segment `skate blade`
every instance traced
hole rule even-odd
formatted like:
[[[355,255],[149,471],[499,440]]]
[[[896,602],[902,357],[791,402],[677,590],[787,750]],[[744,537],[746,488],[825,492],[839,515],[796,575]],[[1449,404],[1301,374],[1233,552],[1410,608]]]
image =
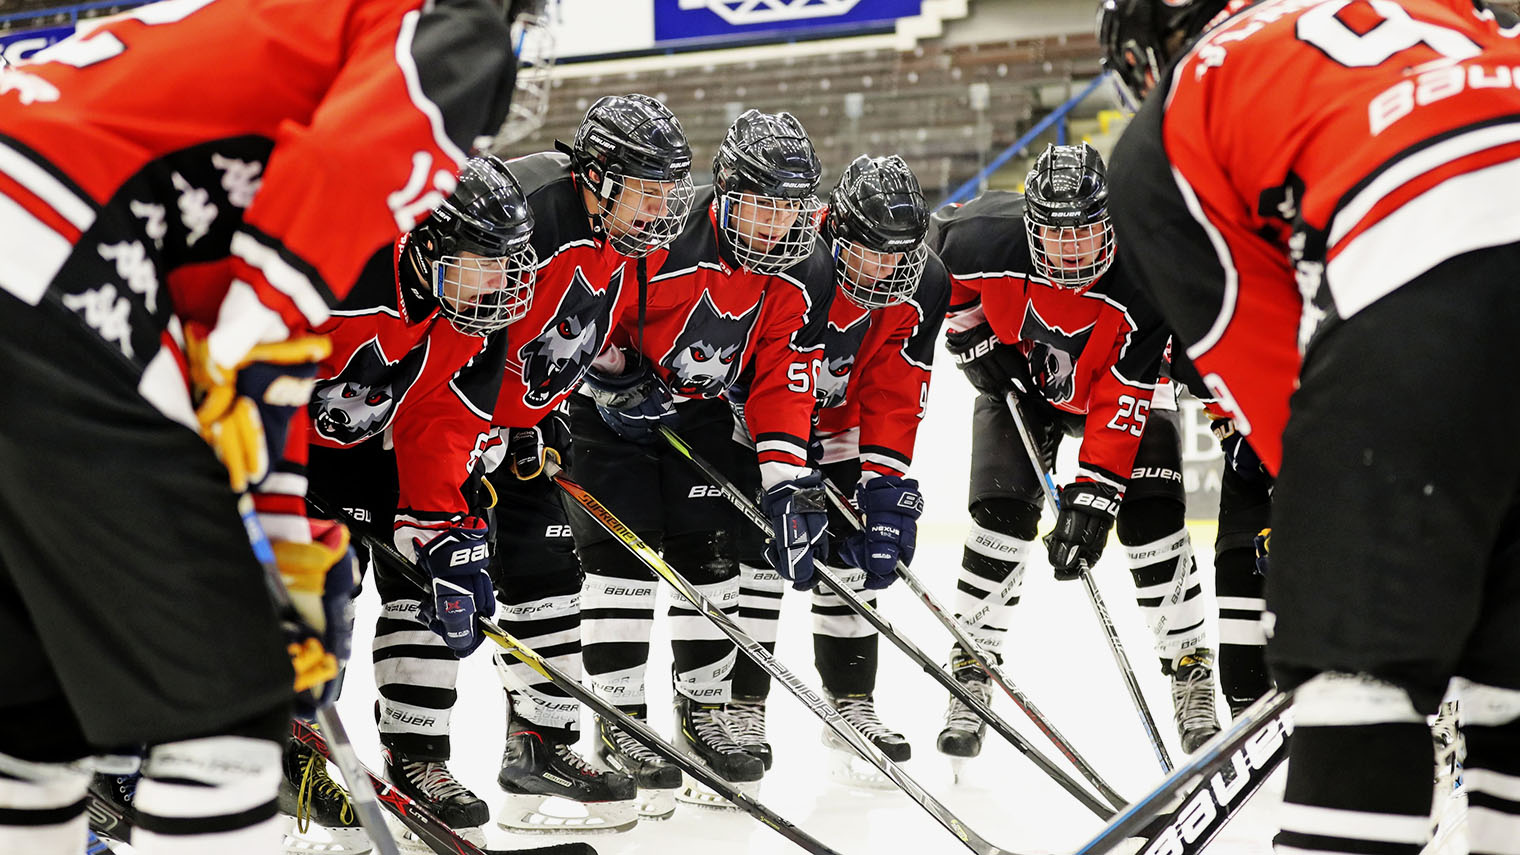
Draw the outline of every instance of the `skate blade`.
[[[860,756],[846,753],[837,749],[831,749],[830,756],[829,775],[838,782],[857,787],[875,790],[895,790],[896,786],[889,778],[873,765]]]
[[[420,838],[396,817],[387,811],[383,816],[402,855],[436,855],[435,850]],[[485,832],[483,826],[451,829],[455,834],[477,848],[482,848],[486,846]]]
[[[707,808],[729,810],[737,810],[739,807],[725,797],[689,775],[683,775],[684,785],[676,795],[677,801]],[[729,786],[746,796],[753,797],[758,796],[761,781],[752,782],[729,782]]]
[[[676,790],[670,789],[638,789],[636,800],[639,821],[662,821],[670,819],[676,810]]]
[[[947,755],[952,775],[953,783],[959,785],[962,781],[966,780],[969,772],[969,762],[971,758]]]
[[[580,802],[553,796],[507,794],[498,816],[497,825],[510,831],[529,833],[614,833],[627,831],[635,826],[640,818],[636,799],[598,802]]]
[[[309,823],[305,831],[300,830],[296,818],[287,816],[282,844],[284,855],[363,855],[372,851],[373,846],[367,834],[360,828],[330,828],[313,823]]]

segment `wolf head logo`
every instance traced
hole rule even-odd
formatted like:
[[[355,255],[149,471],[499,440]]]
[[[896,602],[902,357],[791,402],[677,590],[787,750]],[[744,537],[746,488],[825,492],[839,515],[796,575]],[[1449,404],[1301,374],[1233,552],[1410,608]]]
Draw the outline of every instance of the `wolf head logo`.
[[[827,325],[824,338],[825,348],[825,359],[818,381],[819,394],[823,408],[841,405],[845,400],[857,354],[869,325],[869,312],[842,328],[836,326],[831,320]]]
[[[372,339],[357,349],[336,377],[316,382],[309,408],[317,433],[321,436],[344,445],[352,444],[377,434],[389,424],[399,401],[418,377],[426,356],[426,347],[415,348],[396,362],[388,362],[376,339]]]
[[[1070,403],[1075,393],[1075,365],[1088,343],[1095,323],[1073,332],[1068,332],[1045,322],[1031,302],[1027,309],[1020,331],[1020,339],[1034,343],[1028,354],[1032,376],[1046,398],[1056,404]]]
[[[578,266],[570,284],[544,331],[519,349],[517,354],[522,366],[522,376],[527,389],[523,401],[534,408],[546,407],[578,381],[604,344],[610,332],[610,317],[622,285],[623,268],[619,267],[611,277],[605,290],[601,294],[594,291]]]
[[[734,383],[741,367],[740,357],[759,307],[758,303],[742,315],[732,316],[719,311],[706,291],[688,316],[682,330],[660,363],[673,374],[671,389],[678,394],[696,397],[709,397],[717,395]]]

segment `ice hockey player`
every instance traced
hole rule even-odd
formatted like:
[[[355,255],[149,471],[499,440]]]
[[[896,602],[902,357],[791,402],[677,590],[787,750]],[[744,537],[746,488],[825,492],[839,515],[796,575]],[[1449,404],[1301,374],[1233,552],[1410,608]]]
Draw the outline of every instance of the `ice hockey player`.
[[[490,335],[525,316],[532,301],[537,259],[531,243],[534,221],[520,186],[499,158],[472,157],[458,178],[457,188],[420,225],[372,258],[333,320],[318,329],[332,341],[333,355],[320,364],[310,406],[312,442],[307,473],[312,494],[346,511],[360,528],[391,542],[432,578],[427,595],[381,565],[373,575],[383,604],[373,649],[387,777],[402,791],[456,829],[476,828],[489,818],[485,804],[469,796],[449,774],[448,710],[425,709],[429,692],[452,692],[459,659],[481,644],[474,614],[493,615],[496,602],[487,568],[489,531],[473,471],[491,430],[491,419],[506,362],[504,337]],[[308,749],[292,744],[287,755],[287,780],[317,782],[316,794],[339,795],[323,781],[322,763]],[[310,805],[312,819],[331,830],[346,804],[328,797]],[[422,671],[418,647],[434,654],[425,664],[434,680],[411,679],[392,686],[398,667]],[[411,628],[411,635],[397,634],[397,624]]]
[[[936,214],[932,242],[950,272],[953,285],[946,346],[979,394],[973,409],[970,502],[973,527],[965,545],[956,611],[972,618],[974,638],[995,657],[1003,656],[1003,639],[1033,555],[1043,491],[1010,415],[1005,396],[1013,393],[1049,471],[1062,434],[1081,436],[1077,474],[1059,492],[1061,510],[1045,546],[1057,579],[1074,580],[1096,564],[1115,525],[1164,674],[1170,677],[1176,724],[1183,749],[1190,752],[1217,732],[1211,652],[1206,646],[1205,610],[1185,518],[1180,436],[1174,404],[1153,408],[1152,400],[1169,333],[1137,293],[1118,257],[1107,209],[1107,176],[1101,156],[1088,144],[1046,147],[1027,177],[1025,195],[994,191]],[[953,758],[977,755],[986,726],[968,707],[952,699],[937,747]],[[954,648],[950,662],[957,677],[982,699],[990,698],[990,682],[970,658]]]
[[[833,259],[837,291],[831,305],[819,382],[819,419],[813,433],[814,464],[865,512],[867,531],[860,534],[830,506],[831,550],[820,558],[867,603],[896,579],[896,561],[911,562],[923,500],[914,479],[907,477],[916,434],[924,414],[935,344],[949,301],[949,280],[940,261],[925,245],[930,213],[916,178],[902,158],[861,156],[846,168],[831,194],[822,232]],[[874,706],[878,633],[829,590],[815,588],[812,600],[815,657],[826,695],[843,717],[895,762],[908,761],[912,748],[904,736],[882,723]],[[773,651],[785,580],[764,562],[762,537],[752,525],[742,535],[739,624]],[[735,665],[732,702],[724,709],[738,744],[770,767],[773,753],[766,736],[765,714],[771,679],[759,666],[742,656]],[[862,770],[853,749],[825,730],[824,743],[840,752],[833,767],[851,780],[871,784],[885,781],[874,768]],[[799,568],[792,584],[803,591],[814,586],[812,568]],[[742,422],[743,404],[731,393]],[[754,468],[744,483],[758,482]]]
[[[508,167],[525,186],[535,218],[534,243],[541,260],[532,311],[509,329],[508,368],[492,422],[503,430],[505,463],[487,474],[497,497],[494,562],[502,625],[556,667],[580,678],[580,598],[583,579],[560,490],[542,474],[545,454],[557,454],[567,469],[574,465],[564,402],[608,340],[618,321],[635,311],[639,269],[659,260],[691,211],[690,148],[679,122],[663,104],[647,95],[606,95],[592,104],[564,153],[540,153],[510,161]],[[510,713],[506,750],[498,780],[509,796],[497,822],[506,826],[542,830],[544,798],[557,797],[584,803],[585,817],[568,817],[556,811],[557,828],[612,829],[630,827],[638,818],[633,800],[637,782],[621,771],[599,772],[576,754],[581,707],[538,672],[498,650],[495,661],[507,690]]]
[[[469,141],[503,121],[513,68],[500,6],[462,0],[419,12],[411,0],[342,0],[313,7],[225,1],[151,4],[118,15],[0,73],[0,213],[6,262],[0,269],[0,362],[7,376],[1,425],[0,634],[7,648],[0,705],[0,852],[77,853],[84,847],[86,757],[148,745],[134,802],[137,852],[272,853],[279,849],[276,793],[294,686],[315,691],[335,674],[343,627],[325,626],[326,608],[277,614],[239,516],[235,490],[265,490],[270,463],[306,439],[290,426],[325,345],[311,336],[375,250],[415,223],[450,187]],[[314,591],[352,574],[343,530],[285,523],[279,502],[265,503],[263,517],[289,578]],[[460,75],[443,88],[432,75],[407,76],[441,56],[457,61]],[[333,155],[358,146],[367,152],[363,171],[334,169]],[[280,87],[269,87],[269,57],[283,57]],[[80,509],[110,506],[111,513],[80,526]],[[209,329],[205,347],[188,347],[186,334]],[[186,91],[216,92],[212,99],[185,99]],[[346,215],[342,230],[331,228],[334,209]]]
[[[750,110],[740,115],[726,132],[714,160],[715,185],[698,188],[692,214],[651,282],[643,312],[624,319],[608,352],[599,357],[570,406],[577,479],[720,608],[732,613],[738,601],[737,527],[748,525],[656,432],[660,424],[676,424],[694,450],[732,479],[756,457],[732,441],[733,416],[722,395],[752,363],[758,380],[750,389],[750,427],[758,445],[765,511],[779,531],[792,533],[768,550],[780,573],[791,578],[825,548],[825,506],[818,473],[806,464],[817,371],[832,290],[832,264],[817,239],[822,206],[815,193],[822,169],[809,139],[796,117]],[[581,513],[570,519],[587,580],[583,600],[586,669],[597,691],[638,717],[646,715],[645,672],[657,585],[654,576],[632,553]],[[705,617],[679,600],[671,608],[678,733],[688,748],[729,782],[752,786],[763,777],[764,765],[735,744],[723,715],[736,649]],[[665,762],[632,749],[628,735],[601,720],[602,754],[607,761],[661,787],[676,779]]]
[[[1517,461],[1510,424],[1517,415],[1509,388],[1520,317],[1512,293],[1520,236],[1505,200],[1520,192],[1520,95],[1510,83],[1520,50],[1487,9],[1466,0],[1260,3],[1227,17],[1223,0],[1114,0],[1102,12],[1100,38],[1108,65],[1147,99],[1115,150],[1114,214],[1140,281],[1276,480],[1272,511],[1271,566],[1266,579],[1269,667],[1279,687],[1295,690],[1295,720],[1278,851],[1417,853],[1429,836],[1431,737],[1426,722],[1455,678],[1467,740],[1468,848],[1483,855],[1520,853],[1520,566],[1515,562]],[[1453,423],[1481,400],[1485,411]]]

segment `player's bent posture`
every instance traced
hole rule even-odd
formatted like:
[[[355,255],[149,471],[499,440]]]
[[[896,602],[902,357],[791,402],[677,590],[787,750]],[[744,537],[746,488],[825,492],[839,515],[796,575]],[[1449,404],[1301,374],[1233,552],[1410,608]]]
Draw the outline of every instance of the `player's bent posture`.
[[[83,757],[149,746],[134,801],[137,852],[277,852],[276,792],[293,691],[335,676],[345,626],[325,619],[349,594],[337,590],[323,604],[324,585],[350,574],[344,529],[308,525],[299,506],[305,479],[287,470],[267,476],[287,447],[305,450],[304,432],[288,429],[326,344],[311,336],[372,255],[448,194],[471,139],[501,126],[513,68],[502,10],[493,3],[363,0],[307,5],[182,0],[134,8],[0,73],[0,362],[8,379],[0,396],[0,636],[7,650],[0,675],[0,852],[78,853],[85,840]],[[258,489],[263,521],[302,614],[277,614],[243,526],[228,475],[237,490]],[[335,159],[359,144],[367,154],[364,170],[334,169]],[[428,70],[447,56],[463,74],[444,85]],[[84,527],[76,519],[86,506],[113,509]],[[187,101],[188,90],[216,95]]]
[[[1254,449],[1274,473],[1271,564],[1266,581],[1269,666],[1280,687],[1295,689],[1295,723],[1278,850],[1390,855],[1417,852],[1429,836],[1431,738],[1426,723],[1454,678],[1463,700],[1470,850],[1487,855],[1520,853],[1520,562],[1517,558],[1519,457],[1510,426],[1518,415],[1514,396],[1493,393],[1513,386],[1520,305],[1512,293],[1520,251],[1520,226],[1509,207],[1520,188],[1520,95],[1512,84],[1520,47],[1470,0],[1264,2],[1225,18],[1223,0],[1114,0],[1102,13],[1105,59],[1135,90],[1152,90],[1115,152],[1115,220],[1145,286]]]
[[[946,345],[980,394],[974,403],[970,503],[973,527],[965,545],[956,611],[972,618],[976,640],[998,658],[1027,567],[1033,556],[1043,491],[1004,400],[1013,391],[1049,470],[1062,434],[1081,436],[1078,474],[1060,490],[1061,509],[1046,547],[1057,579],[1073,579],[1095,565],[1115,524],[1164,673],[1171,679],[1175,719],[1183,749],[1190,752],[1217,731],[1211,651],[1206,647],[1205,615],[1192,547],[1185,527],[1180,436],[1174,407],[1151,407],[1169,333],[1136,290],[1117,254],[1107,208],[1108,185],[1101,157],[1090,145],[1047,147],[1028,176],[1025,196],[991,191],[966,205],[937,213],[933,243],[951,274],[952,293]],[[949,756],[976,756],[986,725],[969,708],[953,699],[937,747]],[[991,684],[972,660],[956,648],[950,658],[958,678],[985,700]]]
[[[837,290],[831,305],[819,382],[819,418],[812,437],[821,472],[855,500],[867,519],[864,535],[830,509],[831,550],[818,556],[867,603],[895,580],[897,560],[912,561],[922,500],[916,480],[906,477],[926,401],[934,346],[949,300],[949,281],[941,262],[924,244],[930,217],[918,180],[900,157],[872,158],[861,155],[845,169],[831,195],[822,233],[833,257]],[[812,604],[816,663],[828,698],[846,719],[897,763],[912,755],[907,738],[882,723],[875,709],[878,633],[827,589],[814,589]],[[751,526],[742,537],[739,624],[769,649],[774,649],[785,578],[764,563],[762,535]],[[725,709],[740,747],[771,765],[772,749],[766,735],[765,713],[771,678],[750,660],[742,657],[735,666],[732,702]],[[792,586],[804,590],[815,587],[811,568],[800,568]],[[855,751],[826,730],[825,743],[855,759]],[[751,470],[745,483],[757,483],[758,470]],[[854,778],[859,772],[852,763],[844,766]],[[735,401],[742,424],[745,406]]]
[[[830,262],[817,238],[822,205],[815,194],[822,167],[801,124],[788,113],[766,114],[751,110],[739,116],[724,136],[714,160],[715,185],[698,189],[692,213],[648,289],[646,310],[623,320],[608,352],[600,356],[570,407],[578,479],[717,606],[732,612],[738,605],[737,534],[746,521],[656,432],[659,425],[674,423],[695,450],[732,480],[755,463],[755,455],[732,441],[733,417],[722,396],[751,362],[758,380],[750,389],[751,429],[759,447],[765,510],[780,531],[793,533],[770,549],[781,573],[792,576],[796,567],[808,567],[824,539],[825,514],[818,473],[806,464],[816,375],[833,287]],[[596,690],[636,716],[646,714],[645,673],[657,582],[637,558],[581,512],[570,518],[584,571],[585,666]],[[671,606],[678,733],[686,746],[728,781],[752,785],[764,775],[763,763],[735,744],[721,706],[730,700],[730,675],[737,651],[711,622],[681,600]],[[603,720],[601,734],[604,759],[635,774],[647,789],[679,786],[679,776],[668,763],[635,749],[627,736]]]

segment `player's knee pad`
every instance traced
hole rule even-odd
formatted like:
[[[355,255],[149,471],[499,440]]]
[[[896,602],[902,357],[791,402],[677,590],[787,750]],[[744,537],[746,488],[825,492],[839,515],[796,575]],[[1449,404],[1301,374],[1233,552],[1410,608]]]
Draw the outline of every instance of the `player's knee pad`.
[[[273,819],[276,812],[276,793],[281,776],[282,740],[226,734],[160,744],[150,747],[143,765],[143,776],[133,800],[139,831],[164,835],[210,835],[232,833]],[[251,727],[265,729],[259,722]]]
[[[695,585],[700,586],[736,580],[739,574],[739,562],[734,550],[732,533],[725,531],[673,535],[666,538],[664,546],[664,556],[670,565]]]
[[[1495,727],[1520,722],[1520,690],[1500,687],[1478,683],[1459,677],[1452,681],[1461,701],[1461,717],[1464,724],[1486,727]]]
[[[601,541],[587,546],[579,550],[582,568],[586,574],[630,580],[651,580],[655,578],[653,572],[620,541]]]
[[[1018,499],[998,497],[978,500],[972,503],[970,513],[975,525],[988,531],[1026,541],[1033,541],[1037,533],[1040,511],[1039,506]]]
[[[1301,727],[1320,727],[1412,723],[1425,724],[1425,717],[1416,708],[1409,691],[1403,687],[1367,674],[1355,674],[1343,672],[1321,672],[1301,684],[1295,692],[1294,723]]]
[[[1126,499],[1121,503],[1116,522],[1116,533],[1121,544],[1128,546],[1137,546],[1150,543],[1168,536],[1185,528],[1185,506],[1183,502],[1168,498],[1127,495]]]

